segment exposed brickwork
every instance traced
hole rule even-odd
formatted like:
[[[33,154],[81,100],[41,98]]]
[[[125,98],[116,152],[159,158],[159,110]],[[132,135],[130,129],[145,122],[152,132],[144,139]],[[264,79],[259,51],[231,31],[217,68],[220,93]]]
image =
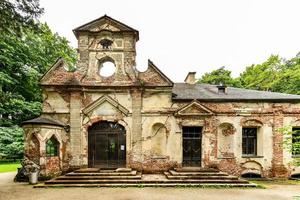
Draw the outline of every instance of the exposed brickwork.
[[[282,149],[283,135],[276,130],[283,126],[293,124],[300,125],[296,120],[300,118],[300,103],[244,102],[212,102],[192,100],[179,102],[172,98],[172,83],[150,60],[146,72],[139,72],[135,69],[137,32],[132,30],[122,30],[118,23],[105,24],[108,21],[101,21],[98,26],[96,22],[91,26],[86,26],[86,31],[77,31],[79,58],[76,71],[68,73],[66,63],[61,59],[46,73],[41,82],[44,90],[43,117],[49,117],[70,126],[71,131],[67,132],[68,126],[59,128],[64,131],[59,132],[58,127],[42,124],[38,125],[38,132],[35,127],[25,128],[26,142],[26,154],[30,159],[40,163],[43,172],[54,174],[82,167],[87,167],[88,153],[88,129],[93,124],[102,121],[115,121],[126,128],[126,166],[146,172],[159,172],[182,166],[182,126],[203,126],[201,153],[202,159],[202,167],[212,167],[236,175],[249,171],[256,171],[267,177],[287,177],[294,166],[289,166],[284,158],[284,149]],[[258,145],[262,145],[261,155],[245,158],[242,154],[242,127],[260,127]],[[45,140],[54,133],[60,140],[60,158],[48,158],[45,154]],[[113,76],[107,77],[100,76],[98,72],[101,62],[110,60],[115,64],[116,70]],[[94,103],[94,100],[104,95],[113,96],[118,105],[107,101],[97,104],[98,108],[92,108],[88,113],[84,112],[85,108]],[[153,126],[157,123],[162,123],[166,129],[164,137],[159,138],[157,144],[151,135]],[[108,50],[102,48],[98,41],[106,37],[108,32],[113,41],[112,47]],[[161,143],[166,146],[159,156],[152,155]],[[101,31],[101,27],[110,27],[111,31]],[[37,138],[30,137],[34,131]],[[90,30],[97,31],[90,35]],[[120,107],[125,108],[120,113]],[[219,148],[222,144],[224,148]]]
[[[274,113],[273,138],[273,151],[272,168],[273,176],[278,178],[287,177],[288,175],[288,171],[286,167],[284,166],[283,161],[283,137],[282,133],[277,130],[282,127],[283,127],[283,122],[284,116],[282,112],[282,106],[277,106],[275,107],[274,108]]]
[[[60,166],[60,158],[58,157],[46,157],[46,174],[47,176],[51,176],[53,177],[59,175],[60,175],[61,171]]]

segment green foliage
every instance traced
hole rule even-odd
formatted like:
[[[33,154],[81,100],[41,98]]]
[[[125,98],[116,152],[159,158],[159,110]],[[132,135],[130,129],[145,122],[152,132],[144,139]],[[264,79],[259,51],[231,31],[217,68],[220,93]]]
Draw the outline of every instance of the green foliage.
[[[20,35],[23,29],[26,28],[34,29],[36,28],[36,24],[35,22],[39,16],[43,13],[43,9],[39,7],[39,0],[1,0],[0,3],[0,31],[1,33],[10,34],[15,34]]]
[[[31,30],[26,30],[21,38],[7,34],[0,34],[0,110],[2,114],[2,119],[0,119],[0,126],[10,126],[35,117],[39,116],[41,111],[41,103],[42,99],[41,90],[39,86],[39,82],[40,78],[59,57],[63,57],[68,62],[70,66],[74,65],[76,58],[76,51],[70,47],[68,41],[63,37],[61,37],[57,34],[53,34],[46,24],[41,24],[37,27],[41,30],[37,33]]]
[[[285,126],[278,129],[276,130],[283,134],[284,138],[283,143],[283,148],[287,149],[290,153],[299,153],[300,151],[300,136],[296,134],[297,132],[298,131],[293,131],[292,126]],[[296,157],[293,160],[293,164],[300,166],[300,159]],[[294,143],[293,141],[294,139]]]
[[[7,172],[16,172],[19,167],[20,169],[21,165],[20,163],[6,163],[4,164],[0,163],[0,173]]]
[[[240,87],[240,85],[239,80],[232,78],[230,70],[226,70],[225,67],[222,67],[209,73],[205,73],[198,81],[200,83],[206,83],[216,85],[222,84],[227,86]]]
[[[251,89],[268,91],[272,91],[274,87],[274,86],[278,81],[283,67],[283,63],[281,59],[277,56],[272,55],[267,61],[261,64],[253,65],[247,67],[245,71],[241,74],[239,78],[242,86],[243,86],[243,88]]]
[[[245,71],[241,73],[239,77],[235,78],[231,77],[231,71],[226,69],[222,67],[209,73],[205,73],[198,81],[200,83],[206,83],[218,85],[218,84],[222,83],[228,86],[238,87],[257,90],[277,92],[293,94],[300,94],[300,52],[295,57],[288,60],[281,58],[277,55],[272,55],[264,62],[260,64],[254,64],[250,66],[246,67]]]
[[[15,127],[0,127],[0,157],[4,157],[9,159],[12,158],[18,158],[22,157],[24,149],[23,140],[24,142],[23,133],[23,129],[17,126],[13,126]]]
[[[39,0],[0,0],[0,94],[0,153],[4,156],[10,157],[17,156],[22,156],[23,148],[23,133],[22,129],[18,127],[22,121],[37,117],[41,114],[42,106],[42,95],[39,83],[40,78],[59,57],[63,57],[70,66],[74,66],[76,58],[76,51],[71,47],[66,39],[51,31],[47,24],[38,23],[38,19],[43,12],[39,5]]]

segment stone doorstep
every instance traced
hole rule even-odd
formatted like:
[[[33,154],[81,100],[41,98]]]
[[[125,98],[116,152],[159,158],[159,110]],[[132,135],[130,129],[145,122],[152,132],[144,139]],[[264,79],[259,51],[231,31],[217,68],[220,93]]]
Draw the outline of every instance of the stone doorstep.
[[[99,168],[83,168],[73,171],[76,173],[86,173],[101,172],[112,172],[110,173],[117,172],[121,173],[124,172],[130,172],[133,170],[130,168],[121,168],[111,169],[101,168],[103,169]]]
[[[115,184],[113,183],[126,184],[132,183],[139,184],[153,183],[157,184],[162,183],[160,184],[177,183],[182,183],[186,184],[195,183],[203,184],[208,183],[217,183],[215,184],[224,183],[233,184],[242,183],[246,184],[249,182],[245,180],[234,180],[206,179],[200,180],[202,179],[194,180],[196,179],[180,180],[181,179],[173,180],[168,179],[164,180],[144,180],[139,179],[135,180],[129,179],[118,179],[120,180],[113,179],[107,180],[109,179],[99,180],[57,180],[56,179],[45,182],[46,186],[48,184]]]
[[[43,184],[39,184],[32,186],[35,188],[45,188],[74,187],[82,187],[84,188],[93,187],[97,188],[102,187],[123,187],[121,188],[128,187],[197,187],[202,188],[200,187],[207,188],[205,187],[211,188],[218,187],[223,188],[221,187],[227,188],[244,187],[242,188],[253,187],[257,187],[257,185],[253,183],[249,183],[245,184],[241,183],[232,184],[226,183],[216,183],[212,184],[208,183],[204,184],[190,183],[191,184],[181,183],[174,183],[162,184],[158,183],[152,184],[154,183],[133,184],[135,183],[120,184],[114,183],[116,184],[46,184],[48,185]]]
[[[65,175],[66,176],[133,176],[138,174],[137,171],[123,172],[103,172],[99,171],[101,172],[86,172],[82,173],[76,172],[71,172]]]
[[[100,168],[80,168],[82,169],[75,170],[74,173],[89,173],[96,172],[100,172]]]
[[[117,175],[111,176],[106,175],[104,176],[91,176],[87,175],[85,176],[60,176],[55,179],[56,180],[92,180],[109,179],[141,179],[142,176],[141,175],[137,175],[133,176],[132,175],[128,176],[124,175],[120,176],[115,176]]]
[[[171,175],[184,176],[202,176],[200,175],[207,176],[213,175],[216,176],[225,176],[229,174],[222,172],[195,172],[197,171],[193,172],[180,172],[172,170],[169,170],[169,173],[173,174]]]
[[[223,179],[230,180],[238,180],[239,178],[235,176],[192,176],[194,177],[186,176],[177,176],[167,175],[167,178],[170,179],[220,179],[225,180]]]
[[[177,172],[219,172],[219,170],[212,168],[195,167],[194,167],[184,167],[180,168],[175,168],[173,169]]]

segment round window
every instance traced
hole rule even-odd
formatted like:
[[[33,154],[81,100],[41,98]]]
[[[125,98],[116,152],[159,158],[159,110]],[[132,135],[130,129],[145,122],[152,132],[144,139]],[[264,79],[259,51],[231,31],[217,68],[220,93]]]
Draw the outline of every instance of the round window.
[[[106,61],[100,64],[99,73],[101,76],[106,77],[112,76],[115,72],[116,68],[114,63],[110,61]]]

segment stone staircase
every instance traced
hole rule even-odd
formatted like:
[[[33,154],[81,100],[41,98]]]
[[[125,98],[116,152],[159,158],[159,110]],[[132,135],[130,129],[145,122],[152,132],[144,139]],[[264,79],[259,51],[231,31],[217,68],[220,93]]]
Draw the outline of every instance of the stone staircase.
[[[214,169],[194,168],[182,168],[171,170],[162,174],[143,174],[140,172],[126,168],[120,168],[115,170],[111,170],[95,168],[87,168],[78,170],[45,182],[44,184],[40,184],[33,186],[38,188],[41,187],[45,188],[46,187],[179,187],[183,186],[206,187],[213,187],[217,186],[226,187],[255,187],[256,185],[235,176],[231,176],[227,174]]]
[[[190,183],[209,184],[214,184],[219,185],[224,184],[228,184],[232,185],[237,184],[236,186],[253,186],[246,180],[238,178],[240,177],[228,175],[227,173],[221,172],[215,169],[205,168],[178,168],[180,169],[169,170],[168,172],[164,172],[164,173],[168,180],[175,180],[182,181],[186,183]]]

